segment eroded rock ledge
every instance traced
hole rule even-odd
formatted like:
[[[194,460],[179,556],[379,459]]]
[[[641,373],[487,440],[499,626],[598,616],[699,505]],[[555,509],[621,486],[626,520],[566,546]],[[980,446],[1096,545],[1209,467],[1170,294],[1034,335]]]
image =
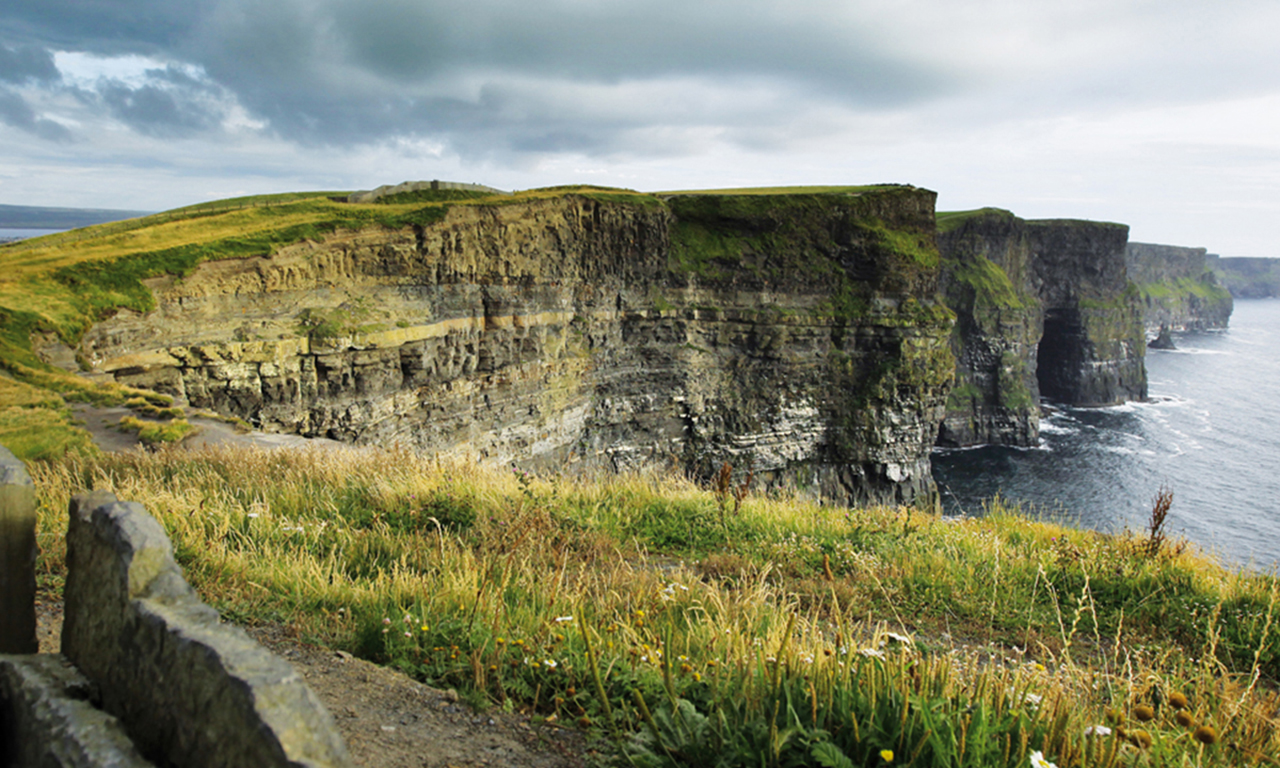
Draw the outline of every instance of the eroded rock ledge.
[[[773,485],[792,485],[840,502],[915,500],[933,495],[929,459],[954,371],[948,344],[953,315],[939,302],[932,192],[908,186],[843,193],[733,196],[693,195],[613,201],[574,194],[454,206],[432,226],[343,232],[255,258],[204,263],[188,278],[151,281],[158,308],[144,316],[123,312],[88,331],[79,350],[101,374],[173,394],[182,403],[239,415],[266,429],[423,451],[466,452],[484,460],[546,466],[633,468],[662,463],[707,476],[725,460]]]

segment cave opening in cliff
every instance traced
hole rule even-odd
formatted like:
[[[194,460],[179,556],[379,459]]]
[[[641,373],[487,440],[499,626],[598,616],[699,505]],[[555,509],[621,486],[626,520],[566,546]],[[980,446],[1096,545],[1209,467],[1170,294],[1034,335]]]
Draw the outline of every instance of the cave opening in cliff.
[[[1087,339],[1079,311],[1074,309],[1050,309],[1045,312],[1043,334],[1037,350],[1037,378],[1041,395],[1050,400],[1065,403],[1073,403],[1077,398],[1080,387],[1080,381],[1086,357],[1085,350]]]

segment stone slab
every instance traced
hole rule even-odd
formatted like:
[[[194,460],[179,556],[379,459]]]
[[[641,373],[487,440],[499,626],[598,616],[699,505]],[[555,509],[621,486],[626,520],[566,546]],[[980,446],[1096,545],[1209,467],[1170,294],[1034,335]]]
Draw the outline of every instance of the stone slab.
[[[142,757],[117,719],[96,708],[92,702],[93,686],[60,654],[0,655],[0,763],[9,768],[150,768],[153,764]]]
[[[5,446],[0,446],[0,653],[33,654],[38,650],[35,611],[36,511],[34,485],[23,464]]]
[[[119,502],[111,493],[97,492],[72,499],[67,544],[68,569],[62,651],[102,692],[102,708],[120,718],[142,753],[157,762],[193,768],[220,766],[290,766],[319,768],[350,765],[346,748],[328,712],[289,664],[258,645],[239,628],[221,623],[215,610],[200,601],[173,560],[171,543],[160,526],[138,503]]]

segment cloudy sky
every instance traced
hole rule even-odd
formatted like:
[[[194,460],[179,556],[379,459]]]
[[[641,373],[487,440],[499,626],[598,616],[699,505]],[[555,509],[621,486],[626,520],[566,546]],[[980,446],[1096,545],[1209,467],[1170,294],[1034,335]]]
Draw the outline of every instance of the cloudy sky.
[[[936,189],[943,211],[997,205],[1026,217],[1076,217],[1128,222],[1133,240],[1203,246],[1226,255],[1280,256],[1275,239],[1280,199],[1280,2],[1269,0],[544,0],[0,0],[0,203],[158,210],[220,197],[308,189],[361,189],[413,179],[473,181],[510,189],[580,182],[654,190],[760,185],[901,182]]]

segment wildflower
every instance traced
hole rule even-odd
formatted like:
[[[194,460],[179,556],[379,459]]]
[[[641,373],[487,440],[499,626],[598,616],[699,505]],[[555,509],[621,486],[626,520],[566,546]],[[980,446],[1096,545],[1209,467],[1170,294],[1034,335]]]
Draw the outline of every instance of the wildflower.
[[[404,630],[404,635],[407,639],[412,637],[412,633],[410,631],[406,630],[405,632]]]
[[[893,750],[889,749],[884,749],[879,752],[879,756],[887,763],[892,763],[894,758],[894,754]]]
[[[501,636],[495,639],[497,640],[495,641],[497,645],[502,645],[506,643],[506,640],[502,637]]]
[[[1174,692],[1169,695],[1168,700],[1171,706],[1178,710],[1185,709],[1190,705],[1185,695],[1180,692]]]
[[[409,615],[405,615],[404,620],[403,618],[404,623],[409,624],[413,623],[413,617]]]
[[[429,631],[429,626],[425,624],[423,624],[420,629],[424,633]]]
[[[1193,736],[1194,739],[1206,745],[1212,745],[1216,743],[1218,737],[1215,730],[1211,726],[1203,725],[1195,729]]]
[[[903,644],[911,644],[912,641],[910,637],[892,632],[886,632],[885,637],[892,641]]]
[[[1148,705],[1139,705],[1133,709],[1133,714],[1136,719],[1142,722],[1146,722],[1151,721],[1154,717],[1154,711],[1152,707]]]
[[[389,617],[384,617],[383,622],[384,625],[390,625],[391,623],[391,619],[390,621]]]
[[[1113,708],[1106,708],[1105,713],[1106,719],[1113,724],[1123,723],[1124,717],[1123,713]]]
[[[1024,702],[1034,709],[1038,708],[1042,701],[1042,696],[1032,693],[1027,693],[1024,697]]]
[[[1190,713],[1182,710],[1179,710],[1175,716],[1175,721],[1181,726],[1185,728],[1192,728],[1195,724],[1194,719]]]
[[[1130,740],[1133,744],[1141,749],[1147,749],[1152,745],[1153,739],[1150,733],[1145,730],[1139,730],[1132,732],[1129,736]]]
[[[693,678],[695,682],[699,682],[701,681],[701,677],[700,673],[694,672],[693,674]]]
[[[1057,768],[1056,764],[1046,760],[1043,755],[1042,751],[1036,750],[1031,753],[1030,758],[1032,768]]]
[[[549,669],[554,669],[559,665],[556,661],[552,659],[547,659],[543,661],[544,666]]]
[[[1084,731],[1085,737],[1096,736],[1102,737],[1110,735],[1112,733],[1112,729],[1103,725],[1095,725],[1087,727]]]
[[[557,623],[573,622],[575,618],[571,615],[557,617],[553,620]]]
[[[863,655],[869,657],[879,658],[883,659],[885,656],[883,652],[878,649],[870,648],[863,648],[858,651]]]

